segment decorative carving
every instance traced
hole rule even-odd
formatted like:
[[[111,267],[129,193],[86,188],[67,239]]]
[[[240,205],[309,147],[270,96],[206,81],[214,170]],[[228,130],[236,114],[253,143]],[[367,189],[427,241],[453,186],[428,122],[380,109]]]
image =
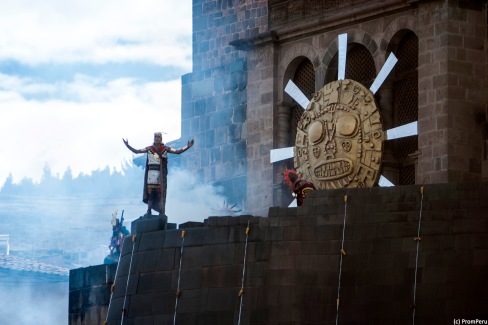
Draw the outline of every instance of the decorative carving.
[[[384,136],[380,115],[372,93],[361,84],[353,80],[346,79],[332,82],[328,84],[315,95],[298,123],[295,155],[294,160],[296,169],[302,174],[304,178],[312,182],[318,189],[329,189],[347,187],[371,187],[377,182],[381,165]]]
[[[272,22],[276,23],[283,22],[287,20],[287,5],[285,4],[286,5],[282,5],[276,6],[274,7],[270,14],[271,20]]]
[[[288,4],[288,17],[289,19],[293,19],[302,17],[303,7],[304,6],[303,1],[299,0],[294,0]]]
[[[347,2],[349,1],[333,0],[326,0],[325,3],[325,9],[331,9],[339,6],[341,2]]]
[[[369,11],[371,0],[268,0],[268,6],[270,14],[270,20],[271,28],[282,27],[286,26],[288,22],[292,21],[296,22],[304,18],[321,17],[325,19],[343,11],[347,7],[360,7],[365,11]],[[401,3],[406,1],[404,0],[389,0]]]

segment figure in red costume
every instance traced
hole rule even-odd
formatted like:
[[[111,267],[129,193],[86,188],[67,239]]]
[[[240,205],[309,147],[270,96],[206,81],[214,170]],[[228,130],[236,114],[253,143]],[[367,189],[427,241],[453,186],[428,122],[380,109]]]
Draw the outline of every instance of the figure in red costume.
[[[167,153],[180,154],[187,150],[194,144],[194,140],[188,141],[186,146],[180,149],[174,149],[165,145],[162,141],[162,134],[159,132],[154,133],[154,144],[143,149],[135,149],[129,145],[128,140],[124,139],[122,140],[128,149],[137,154],[142,153],[147,153],[147,158],[145,172],[143,198],[143,202],[148,205],[146,216],[151,216],[151,210],[158,211],[160,216],[165,216],[166,193],[167,187],[167,176],[168,172],[167,161]]]
[[[296,197],[297,203],[297,207],[302,205],[308,191],[315,190],[314,184],[303,179],[301,179],[300,175],[296,171],[292,169],[288,169],[283,172],[284,182],[289,185],[293,192],[293,196]]]

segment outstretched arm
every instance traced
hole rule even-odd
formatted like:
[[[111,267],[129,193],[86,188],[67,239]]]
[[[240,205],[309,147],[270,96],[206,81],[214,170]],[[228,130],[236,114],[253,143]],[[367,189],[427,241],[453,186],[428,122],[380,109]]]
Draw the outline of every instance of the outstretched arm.
[[[179,154],[186,151],[187,150],[191,147],[193,146],[194,142],[193,138],[191,141],[188,141],[187,145],[184,147],[180,149],[176,149],[170,148],[169,147],[168,152],[176,154]]]
[[[147,152],[147,148],[141,149],[136,149],[130,146],[128,142],[128,140],[124,139],[122,139],[127,148],[132,151],[132,152],[137,154],[140,153],[145,153]]]

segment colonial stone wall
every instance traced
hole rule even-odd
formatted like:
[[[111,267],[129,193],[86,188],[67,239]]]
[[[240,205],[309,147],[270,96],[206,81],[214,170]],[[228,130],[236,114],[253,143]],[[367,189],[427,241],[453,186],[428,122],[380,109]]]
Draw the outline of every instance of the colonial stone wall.
[[[476,180],[482,178],[482,165],[486,170],[486,160],[483,156],[482,126],[486,122],[487,90],[486,39],[487,35],[486,14],[486,6],[480,1],[437,1],[420,6],[418,11],[419,35],[419,148],[421,152],[418,170],[418,182],[434,183],[439,182]]]
[[[284,195],[281,172],[285,169],[293,167],[293,160],[272,165],[269,162],[269,149],[287,147],[292,133],[289,128],[290,122],[290,108],[294,103],[284,91],[287,82],[292,78],[298,63],[307,58],[313,65],[315,76],[315,89],[319,90],[327,83],[326,77],[330,70],[336,70],[337,66],[330,61],[337,53],[337,36],[342,33],[348,33],[348,43],[361,45],[368,49],[374,61],[378,73],[386,60],[389,49],[398,33],[407,30],[417,33],[416,7],[409,5],[402,1],[389,1],[384,11],[396,9],[388,15],[378,16],[359,22],[350,19],[349,13],[360,10],[364,16],[373,15],[374,11],[363,4],[353,10],[346,3],[328,8],[341,13],[342,20],[333,19],[327,20],[297,20],[291,25],[276,23],[272,27],[278,28],[273,37],[266,41],[265,37],[254,40],[254,47],[247,48],[249,57],[248,76],[252,83],[248,82],[247,130],[248,165],[252,164],[252,168],[248,168],[248,179],[252,179],[248,184],[247,196],[255,203],[245,210],[254,214],[260,214],[271,205],[287,206],[292,201],[290,194]],[[389,89],[380,88],[377,98],[387,127],[391,127],[392,99]],[[280,5],[270,10],[290,10],[291,1],[278,1]],[[388,88],[388,81],[384,87]]]
[[[160,230],[160,224],[153,219],[139,222],[133,230],[137,235],[135,241],[126,240],[108,313],[108,324],[120,324],[125,300],[124,324],[172,324],[175,316],[176,290],[180,289],[176,313],[176,324],[237,324],[241,310],[241,324],[335,324],[337,316],[340,324],[398,324],[412,322],[415,292],[415,324],[450,324],[456,319],[488,319],[488,285],[488,183],[449,183],[424,186],[422,195],[420,186],[347,190],[314,191],[301,208],[270,208],[268,217],[211,217],[200,223],[182,224],[178,230]],[[110,286],[114,279],[114,267],[98,266],[85,269],[72,270],[70,276],[70,324],[102,324],[109,304]],[[246,261],[242,310],[239,294],[243,277],[244,257]],[[249,224],[248,243],[246,249],[246,228]],[[338,314],[336,300],[340,294]],[[420,231],[420,240],[415,240]]]
[[[292,78],[299,63],[306,58],[313,64],[316,91],[324,85],[337,68],[332,60],[337,52],[337,35],[347,32],[350,45],[362,45],[369,51],[378,73],[386,60],[387,55],[397,47],[402,35],[411,30],[418,39],[418,116],[419,124],[418,151],[409,159],[416,162],[416,183],[430,183],[479,180],[488,177],[488,125],[486,115],[487,98],[486,1],[415,1],[407,0],[369,1],[294,1],[284,0],[262,1],[224,1],[194,0],[193,5],[193,72],[182,77],[182,143],[193,137],[196,141],[193,151],[178,158],[182,167],[192,171],[202,180],[222,187],[229,200],[240,205],[247,213],[264,214],[270,205],[286,206],[290,199],[282,184],[281,171],[292,166],[291,162],[269,165],[269,150],[290,144],[290,107],[294,103],[284,90],[287,81]],[[376,95],[386,128],[393,127],[393,82],[387,79]],[[393,158],[391,148],[387,148],[384,163],[384,174],[396,183],[398,179],[398,162]]]
[[[286,84],[293,76],[299,62],[307,59],[312,63],[315,74],[315,90],[323,88],[328,75],[338,68],[330,61],[337,52],[337,35],[348,33],[348,43],[364,46],[370,53],[378,73],[385,62],[388,54],[395,49],[402,35],[409,31],[413,32],[418,39],[418,129],[419,133],[417,151],[409,159],[416,162],[415,183],[433,183],[470,181],[485,179],[488,174],[488,132],[486,112],[487,103],[486,2],[474,1],[408,1],[392,0],[370,2],[354,1],[270,1],[270,28],[274,31],[252,39],[240,40],[241,48],[248,51],[248,79],[253,81],[247,87],[248,104],[246,121],[248,133],[247,146],[248,177],[247,196],[253,199],[254,204],[245,208],[249,213],[262,214],[269,204],[284,206],[291,200],[283,195],[281,170],[294,166],[292,160],[269,167],[269,148],[282,148],[292,133],[289,128],[291,99],[284,91]],[[386,129],[392,127],[393,97],[391,80],[387,79],[376,95]],[[391,159],[391,152],[387,152],[383,172],[396,183],[398,176],[394,169],[399,163]],[[307,10],[314,6],[323,10]],[[266,42],[271,33],[272,39]]]
[[[246,121],[247,91],[247,59],[244,53],[229,44],[233,40],[255,36],[267,30],[267,12],[266,1],[224,1],[194,0],[193,5],[193,72],[182,77],[182,137],[184,141],[194,138],[195,144],[191,151],[180,157],[182,167],[195,173],[200,180],[222,187],[223,192],[231,203],[237,203],[240,209],[245,206],[247,180],[246,140],[247,136]]]

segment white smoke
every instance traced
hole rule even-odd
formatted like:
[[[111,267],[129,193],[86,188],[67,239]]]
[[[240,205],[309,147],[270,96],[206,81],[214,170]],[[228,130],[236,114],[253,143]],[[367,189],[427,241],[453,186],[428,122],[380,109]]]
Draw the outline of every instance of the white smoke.
[[[49,282],[44,284],[22,283],[16,282],[18,278],[10,276],[0,277],[0,324],[5,325],[35,324],[44,325],[64,325],[68,323],[68,282],[51,283]]]
[[[223,215],[229,215],[232,211],[226,211],[227,206],[226,202],[226,198],[222,193],[222,189],[208,184],[199,183],[197,178],[187,171],[180,169],[171,170],[168,176],[168,184],[167,205],[166,209],[169,220],[167,221],[179,224],[189,221],[202,221],[210,216]]]

